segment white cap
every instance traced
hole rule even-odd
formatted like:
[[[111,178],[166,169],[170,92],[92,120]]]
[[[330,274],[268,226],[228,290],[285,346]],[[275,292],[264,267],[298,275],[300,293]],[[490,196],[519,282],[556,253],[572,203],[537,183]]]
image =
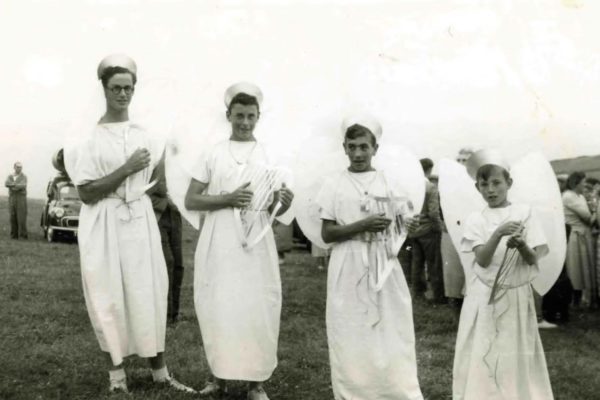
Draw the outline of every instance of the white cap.
[[[232,85],[225,91],[224,100],[226,106],[228,109],[232,99],[238,94],[243,93],[255,97],[260,107],[261,103],[262,105],[263,96],[262,92],[258,86],[248,82],[239,82]]]
[[[377,142],[379,141],[382,135],[382,129],[381,125],[373,116],[365,114],[360,115],[355,115],[344,118],[342,125],[342,132],[345,138],[347,130],[351,127],[355,125],[359,125],[369,130],[374,136]]]
[[[485,165],[495,165],[500,167],[508,171],[510,170],[509,166],[503,156],[499,151],[495,150],[488,149],[484,149],[473,153],[468,159],[466,163],[466,168],[468,173],[472,179],[476,180],[477,173],[480,168]]]
[[[98,66],[97,73],[98,79],[101,79],[105,69],[109,67],[121,67],[126,69],[135,74],[137,73],[137,67],[135,61],[130,57],[124,54],[113,54],[108,56],[107,56],[100,62]]]

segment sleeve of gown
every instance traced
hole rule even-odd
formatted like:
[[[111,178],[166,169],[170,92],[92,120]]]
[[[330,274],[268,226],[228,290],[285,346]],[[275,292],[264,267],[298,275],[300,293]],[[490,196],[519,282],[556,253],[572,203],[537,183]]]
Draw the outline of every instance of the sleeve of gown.
[[[485,234],[482,217],[478,214],[472,214],[467,218],[464,229],[463,234],[461,241],[461,251],[467,253],[472,252],[474,248],[480,245],[484,245],[488,239],[485,238]]]
[[[78,143],[67,145],[64,149],[64,161],[67,172],[74,184],[77,186],[83,185],[91,181],[102,178],[99,168],[96,163],[96,159],[94,155],[94,148],[91,137]]]
[[[546,236],[543,230],[542,225],[536,212],[533,209],[530,216],[525,225],[525,240],[528,246],[532,249],[538,248],[538,256],[541,257],[546,256],[549,252]]]
[[[192,178],[200,182],[204,183],[208,183],[211,181],[212,169],[211,163],[212,157],[212,152],[208,153],[205,153],[200,156],[197,161],[192,168],[191,174]]]
[[[336,221],[335,208],[335,190],[336,186],[335,182],[330,178],[324,180],[324,182],[319,191],[314,201],[319,205],[320,209],[320,215],[321,219],[330,220]]]

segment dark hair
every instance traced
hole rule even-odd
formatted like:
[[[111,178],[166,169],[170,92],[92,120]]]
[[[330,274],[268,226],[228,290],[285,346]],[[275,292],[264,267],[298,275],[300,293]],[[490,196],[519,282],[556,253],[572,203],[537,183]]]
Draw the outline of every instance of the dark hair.
[[[487,181],[493,173],[501,171],[506,181],[510,180],[510,173],[504,168],[500,166],[492,164],[487,164],[482,166],[477,170],[476,179],[477,183],[481,179]]]
[[[587,184],[594,185],[600,183],[600,180],[596,179],[598,178],[591,177],[587,177],[585,180]]]
[[[260,107],[257,98],[254,96],[249,95],[245,93],[239,93],[233,97],[230,102],[229,105],[227,112],[229,113],[235,104],[240,104],[244,106],[249,106],[254,105],[256,106],[259,113],[260,113]]]
[[[126,68],[118,66],[112,66],[104,69],[100,79],[104,87],[107,87],[108,81],[115,75],[121,73],[129,73],[132,77],[133,85],[135,85],[137,81],[137,77],[136,74]]]
[[[376,138],[374,134],[367,128],[363,126],[358,124],[354,124],[347,129],[344,136],[345,139],[350,139],[350,140],[365,136],[370,137],[371,143],[374,147],[376,144]]]
[[[428,158],[422,158],[424,159],[420,159],[420,163],[423,170],[426,173],[432,170],[434,164],[432,160]]]
[[[586,174],[580,171],[575,171],[568,176],[566,184],[567,189],[572,190],[574,190],[577,185],[583,180],[586,178]]]

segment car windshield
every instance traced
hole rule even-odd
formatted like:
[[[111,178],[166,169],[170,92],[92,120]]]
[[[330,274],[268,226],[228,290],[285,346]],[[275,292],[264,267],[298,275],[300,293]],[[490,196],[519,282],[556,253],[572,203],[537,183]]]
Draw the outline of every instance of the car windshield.
[[[59,190],[61,200],[79,200],[79,196],[75,186],[66,185],[62,186]]]

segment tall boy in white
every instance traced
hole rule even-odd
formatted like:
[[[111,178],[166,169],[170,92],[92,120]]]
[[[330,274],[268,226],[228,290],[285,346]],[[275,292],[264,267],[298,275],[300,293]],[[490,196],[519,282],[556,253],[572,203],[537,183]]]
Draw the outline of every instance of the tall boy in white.
[[[268,161],[264,149],[254,136],[254,129],[259,119],[262,94],[257,86],[246,83],[232,85],[225,93],[226,115],[231,125],[230,139],[219,143],[197,164],[185,200],[186,209],[207,211],[195,254],[194,299],[206,356],[214,379],[201,391],[200,395],[212,395],[224,391],[226,379],[249,381],[248,400],[269,400],[261,384],[270,378],[277,364],[277,351],[281,305],[281,286],[277,250],[267,211],[272,211],[275,204],[280,201],[281,206],[276,213],[281,216],[290,206],[294,194],[285,186],[269,199],[262,209],[250,210],[253,200],[252,183],[240,177],[239,172]],[[264,233],[263,237],[251,247],[241,240],[239,214],[241,209],[254,213],[256,224],[253,230]]]

